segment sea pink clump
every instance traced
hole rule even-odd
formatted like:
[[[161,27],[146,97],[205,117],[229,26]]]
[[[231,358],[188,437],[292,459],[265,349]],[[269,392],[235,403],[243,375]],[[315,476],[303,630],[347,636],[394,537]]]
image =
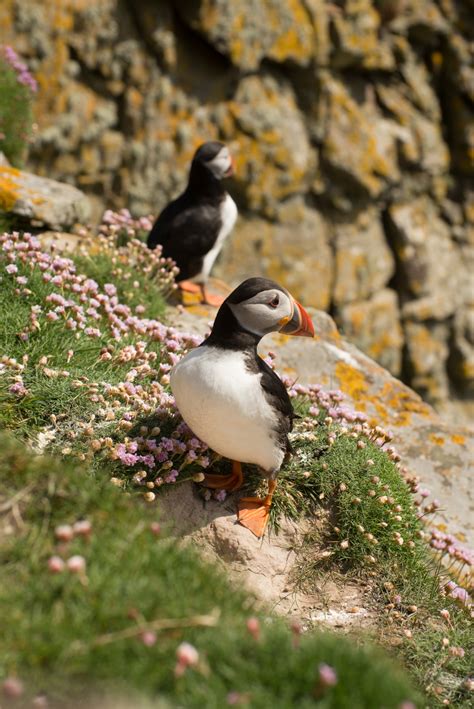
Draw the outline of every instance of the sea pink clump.
[[[321,663],[318,667],[319,681],[319,685],[324,688],[332,687],[336,685],[338,681],[338,677],[336,672],[334,668],[327,664]]]
[[[18,82],[29,88],[34,94],[37,90],[38,86],[36,81],[29,71],[27,65],[20,60],[18,55],[12,47],[8,45],[4,45],[0,50],[3,57],[9,65],[16,73]]]

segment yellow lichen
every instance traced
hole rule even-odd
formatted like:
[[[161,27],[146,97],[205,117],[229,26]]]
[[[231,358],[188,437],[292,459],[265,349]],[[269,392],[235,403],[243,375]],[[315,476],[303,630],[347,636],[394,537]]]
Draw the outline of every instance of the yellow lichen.
[[[336,364],[335,373],[339,381],[341,390],[355,401],[361,409],[365,410],[365,402],[369,386],[364,374],[353,366],[341,361]]]
[[[14,168],[5,166],[0,166],[0,208],[7,212],[12,210],[19,196],[18,188],[19,188],[17,177],[20,175],[20,171]]]

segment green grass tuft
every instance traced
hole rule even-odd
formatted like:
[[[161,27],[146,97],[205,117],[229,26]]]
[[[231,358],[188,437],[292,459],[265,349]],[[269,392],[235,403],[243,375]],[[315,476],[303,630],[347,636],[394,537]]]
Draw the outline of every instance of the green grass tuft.
[[[165,534],[155,537],[149,526],[157,512],[141,506],[109,484],[95,480],[72,466],[43,457],[37,457],[0,433],[3,454],[0,464],[1,509],[7,514],[0,551],[3,568],[0,601],[2,632],[0,639],[0,676],[16,674],[26,680],[28,692],[42,690],[59,702],[81,693],[85,678],[88,686],[99,691],[116,685],[188,707],[226,707],[229,691],[247,695],[251,707],[304,707],[317,706],[344,708],[396,707],[403,701],[417,697],[405,674],[376,649],[358,647],[350,640],[330,634],[304,635],[295,648],[291,632],[278,620],[265,618],[242,591],[232,589],[222,576],[198,559],[193,549],[184,550]],[[176,647],[183,641],[193,643],[200,655],[200,665],[175,679]],[[48,557],[59,554],[65,560],[77,553],[86,559],[86,576],[81,577],[66,570],[56,575],[48,571]],[[71,524],[85,518],[92,524],[91,538],[77,537],[66,543],[55,540],[54,530],[58,524]],[[339,678],[336,686],[323,691],[317,700],[318,665],[324,662],[335,668]],[[156,644],[148,648],[140,638],[146,624],[171,619],[170,627],[158,632]],[[246,620],[253,614],[261,619],[261,639],[255,641],[246,629]],[[199,626],[200,615],[218,619],[212,627]],[[132,630],[133,637],[113,639],[114,634]]]
[[[0,52],[0,151],[4,153],[9,162],[16,167],[22,167],[27,151],[28,140],[32,129],[32,94],[30,88],[19,82],[17,73],[7,62]]]

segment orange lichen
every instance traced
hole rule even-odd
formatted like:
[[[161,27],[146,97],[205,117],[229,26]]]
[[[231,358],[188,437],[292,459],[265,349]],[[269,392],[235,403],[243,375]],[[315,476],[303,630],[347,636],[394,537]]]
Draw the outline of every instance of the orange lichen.
[[[465,436],[458,434],[452,434],[450,438],[453,443],[460,445],[465,445],[466,441],[466,440]]]
[[[17,178],[20,174],[20,171],[14,168],[5,166],[0,166],[0,208],[8,212],[12,210],[19,196],[18,187],[19,187]]]
[[[428,436],[430,441],[434,443],[436,445],[443,445],[445,442],[445,438],[442,436],[432,433]]]

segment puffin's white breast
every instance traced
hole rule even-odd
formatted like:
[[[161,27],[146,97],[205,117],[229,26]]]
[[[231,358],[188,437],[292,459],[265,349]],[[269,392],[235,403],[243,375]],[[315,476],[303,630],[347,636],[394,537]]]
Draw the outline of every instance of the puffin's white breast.
[[[278,416],[266,399],[260,383],[261,374],[248,371],[244,353],[204,346],[191,351],[171,371],[171,386],[179,411],[192,431],[212,449],[226,458],[258,465],[267,471],[277,471],[281,465],[284,454],[277,442],[275,431]]]
[[[210,251],[205,256],[203,260],[203,265],[200,273],[193,279],[199,282],[203,279],[207,279],[214,263],[223,246],[224,242],[229,235],[233,228],[237,217],[237,207],[234,201],[230,195],[227,193],[225,198],[221,204],[220,213],[222,225],[214,245]]]

